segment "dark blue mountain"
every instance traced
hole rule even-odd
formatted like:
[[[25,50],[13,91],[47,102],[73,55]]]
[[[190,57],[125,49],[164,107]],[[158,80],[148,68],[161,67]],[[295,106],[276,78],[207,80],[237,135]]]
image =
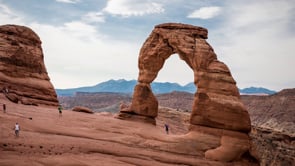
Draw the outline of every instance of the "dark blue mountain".
[[[136,85],[137,81],[136,80],[132,80],[128,81],[123,79],[115,80],[111,79],[111,80],[97,84],[98,85],[92,86],[83,87],[68,89],[56,89],[56,92],[58,96],[72,96],[77,92],[107,92],[126,93],[132,93],[135,85]]]
[[[166,83],[155,82],[154,81],[151,85],[153,92],[153,93],[158,94],[165,93],[169,93],[175,91],[184,91],[192,93],[189,90],[184,87],[176,83],[164,82]]]
[[[60,96],[71,96],[75,95],[76,92],[106,92],[123,93],[132,94],[135,86],[138,82],[135,80],[130,80],[130,81],[122,79],[116,80],[111,79],[111,80],[97,84],[98,85],[92,86],[83,87],[68,89],[56,89],[57,95]],[[165,83],[157,82],[153,82],[151,85],[154,94],[169,93],[175,91],[181,91],[185,92],[194,93],[196,92],[196,88],[193,82],[186,84],[188,85],[182,86],[176,83],[164,82]],[[251,87],[249,88],[241,89],[240,92],[246,94],[272,94],[276,92],[263,88],[259,88]]]
[[[188,92],[195,93],[196,91],[196,87],[194,83],[193,82],[186,84],[184,87],[185,91]]]
[[[68,89],[56,89],[56,92],[58,96],[71,96],[75,95],[76,92],[108,92],[123,93],[127,93],[132,94],[135,86],[138,82],[136,80],[132,80],[128,81],[123,79],[115,80],[111,79],[111,80],[97,84],[98,85],[92,86],[83,87]],[[175,91],[182,91],[192,93],[194,93],[196,88],[194,84],[190,83],[184,86],[182,86],[176,83],[164,82],[166,83],[157,82],[153,82],[151,85],[154,94],[169,93]]]
[[[240,93],[243,94],[266,94],[270,95],[276,93],[276,91],[270,90],[265,88],[259,87],[248,87],[250,88],[239,89]]]

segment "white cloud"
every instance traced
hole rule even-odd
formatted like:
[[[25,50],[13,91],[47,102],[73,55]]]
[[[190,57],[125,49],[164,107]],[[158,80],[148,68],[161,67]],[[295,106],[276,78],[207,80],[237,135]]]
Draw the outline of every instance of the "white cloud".
[[[19,17],[16,12],[13,11],[8,8],[7,6],[0,4],[0,24],[22,24],[23,21],[21,20],[24,18]]]
[[[102,12],[90,12],[88,13],[82,17],[82,20],[88,23],[100,23],[105,22],[105,20],[104,16]]]
[[[57,2],[68,3],[77,3],[81,1],[79,0],[56,0]]]
[[[109,0],[106,7],[102,10],[105,12],[115,15],[117,15],[125,17],[136,16],[140,16],[148,14],[162,13],[165,11],[162,5],[162,4],[154,2],[150,0],[119,0]]]
[[[276,0],[270,1],[265,0],[260,3],[254,3],[250,1],[246,4],[239,4],[238,6],[234,6],[228,10],[228,18],[236,28],[242,28],[246,26],[250,26],[254,27],[255,26],[259,26],[259,27],[255,27],[261,29],[260,28],[260,24],[262,27],[269,26],[270,23],[271,24],[277,26],[282,25],[280,24],[285,24],[285,21],[289,21],[290,19],[289,17],[293,14],[294,14],[295,7],[295,3],[289,3],[289,1],[274,1]]]
[[[12,14],[12,12],[7,6],[0,4],[0,7],[1,11],[0,9],[1,13],[3,13],[8,15]]]
[[[29,27],[38,34],[42,42],[42,46],[45,64],[51,80],[55,88],[66,88],[93,85],[111,79],[118,79],[122,78],[129,79],[134,79],[137,75],[137,60],[138,52],[141,43],[134,43],[122,41],[116,41],[108,39],[108,37],[98,31],[97,27],[78,20],[58,25],[41,24],[37,22],[30,22],[19,16],[22,15],[0,4],[0,24],[12,24],[23,25]]]
[[[46,66],[52,82],[56,88],[65,88],[92,85],[111,79],[117,79],[121,78],[132,79],[136,78],[137,72],[137,60],[139,45],[122,41],[112,41],[102,35],[96,30],[94,26],[88,25],[77,21],[66,23],[60,26],[54,26],[35,23],[29,26],[39,35],[42,41],[42,45]]]
[[[98,33],[95,27],[80,21],[74,21],[70,22],[64,23],[64,25],[60,27],[64,32],[65,33],[69,35],[80,39],[85,41],[89,41],[95,39],[97,37]]]
[[[208,19],[212,18],[220,14],[221,10],[221,8],[216,6],[213,6],[209,7],[203,7],[199,9],[194,11],[186,17],[191,18],[207,19]]]
[[[244,3],[231,3],[225,10],[227,11],[226,18],[223,23],[214,31],[209,32],[209,40],[211,40],[217,53],[219,58],[227,64],[228,64],[238,84],[242,88],[253,86],[260,86],[276,90],[279,90],[283,88],[294,88],[295,78],[294,68],[295,64],[295,57],[294,55],[295,49],[294,45],[295,41],[295,36],[293,31],[294,27],[294,23],[295,12],[294,14],[295,4],[291,4],[286,1],[273,1],[265,0],[260,3],[253,1],[248,1]]]

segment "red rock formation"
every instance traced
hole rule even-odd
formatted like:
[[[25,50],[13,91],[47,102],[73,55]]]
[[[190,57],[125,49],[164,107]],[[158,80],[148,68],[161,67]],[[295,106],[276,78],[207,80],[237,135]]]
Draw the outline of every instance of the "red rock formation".
[[[250,146],[249,142],[249,138],[247,134],[251,129],[250,120],[248,113],[240,99],[239,91],[228,67],[223,63],[218,61],[213,49],[206,41],[207,37],[207,30],[203,28],[185,24],[167,23],[157,25],[143,45],[140,51],[139,60],[139,70],[138,83],[134,89],[133,99],[129,109],[125,109],[121,111],[118,117],[123,119],[132,116],[144,116],[153,119],[157,116],[158,110],[158,103],[150,87],[150,83],[156,78],[158,73],[163,66],[165,61],[173,54],[177,53],[181,59],[185,61],[194,72],[194,81],[198,91],[196,92],[190,121],[191,125],[204,126],[230,131],[226,136],[214,133],[211,134],[221,136],[221,146],[204,153],[206,157],[211,159],[223,161],[230,161],[238,159],[242,154],[248,150]],[[241,147],[226,143],[226,140],[234,141],[236,143],[242,143]],[[209,132],[206,128],[204,132]],[[127,113],[131,116],[126,116]]]
[[[54,89],[53,85],[51,83],[44,64],[42,48],[41,47],[41,42],[37,34],[27,27],[14,25],[5,25],[0,27],[0,86],[1,92],[5,94],[7,98],[14,102],[31,105],[37,105],[41,104],[57,106],[58,104],[57,96]]]
[[[93,114],[94,113],[93,110],[92,110],[89,108],[81,106],[76,106],[71,110],[77,112],[81,112]]]

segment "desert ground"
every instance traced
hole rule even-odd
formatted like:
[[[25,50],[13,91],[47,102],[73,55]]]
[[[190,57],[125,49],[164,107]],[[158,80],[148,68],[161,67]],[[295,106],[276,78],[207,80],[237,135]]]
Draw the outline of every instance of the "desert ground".
[[[35,165],[74,165],[78,166],[87,165],[186,165],[248,165],[248,161],[238,161],[229,163],[225,163],[208,160],[204,158],[204,151],[218,145],[220,140],[218,137],[200,132],[187,132],[186,126],[178,125],[188,119],[180,116],[176,113],[163,116],[157,120],[157,125],[140,122],[122,120],[114,118],[114,115],[109,113],[101,113],[89,114],[67,110],[63,110],[62,116],[59,116],[57,108],[45,106],[27,106],[10,102],[0,93],[0,103],[6,103],[7,109],[5,114],[2,110],[0,116],[0,165],[4,166],[19,165],[26,165],[30,166]],[[17,121],[20,125],[20,135],[16,138],[13,127]],[[166,134],[162,124],[167,120],[170,124],[170,133]],[[179,119],[175,120],[175,118],[183,118]]]

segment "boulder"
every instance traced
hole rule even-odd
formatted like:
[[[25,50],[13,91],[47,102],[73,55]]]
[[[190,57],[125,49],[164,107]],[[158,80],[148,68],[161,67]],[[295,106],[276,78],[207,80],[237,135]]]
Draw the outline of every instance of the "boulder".
[[[81,106],[76,106],[71,110],[77,112],[81,112],[93,114],[94,112],[89,108]]]

